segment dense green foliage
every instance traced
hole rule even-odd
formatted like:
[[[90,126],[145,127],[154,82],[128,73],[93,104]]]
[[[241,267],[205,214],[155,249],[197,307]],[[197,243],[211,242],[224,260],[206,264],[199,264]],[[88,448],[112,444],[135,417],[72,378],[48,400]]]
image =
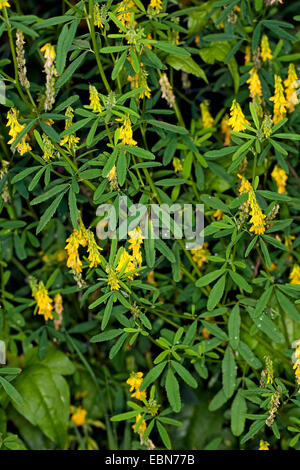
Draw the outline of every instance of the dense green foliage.
[[[257,449],[265,446],[275,450],[300,449],[299,349],[300,329],[299,140],[300,120],[297,77],[300,54],[299,1],[193,0],[43,1],[0,0],[0,72],[5,88],[5,99],[1,95],[0,210],[0,449]],[[121,197],[126,195],[130,204],[205,204],[205,246],[189,251],[183,239],[143,239],[139,231],[130,234],[129,239],[97,239],[102,217],[96,214],[99,204],[110,203],[117,208]]]

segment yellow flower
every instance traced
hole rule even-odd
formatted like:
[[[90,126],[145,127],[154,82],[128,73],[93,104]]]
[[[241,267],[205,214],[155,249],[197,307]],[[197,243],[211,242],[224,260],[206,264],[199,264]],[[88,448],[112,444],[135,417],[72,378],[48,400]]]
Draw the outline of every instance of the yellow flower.
[[[76,426],[80,426],[84,425],[86,419],[87,411],[80,406],[79,406],[74,413],[73,413],[71,418],[74,423]]]
[[[183,169],[180,159],[176,157],[174,157],[173,160],[174,172],[177,173],[180,171],[184,170]]]
[[[266,60],[274,58],[272,56],[272,52],[270,48],[268,37],[265,35],[262,36],[261,45],[261,57],[264,63]]]
[[[54,46],[49,43],[47,43],[39,50],[42,52],[44,52],[44,58],[47,60],[51,59],[49,60],[53,61],[56,57],[56,55],[55,51]]]
[[[245,124],[249,124],[250,123],[246,120],[244,115],[239,104],[240,103],[237,103],[236,99],[234,99],[231,106],[230,111],[230,118],[228,122],[228,123],[232,128],[235,131],[242,131],[246,128]]]
[[[245,56],[244,61],[245,65],[249,63],[251,58],[251,49],[249,45],[247,45],[245,49]]]
[[[289,236],[284,235],[285,240],[284,245],[290,249],[292,248],[293,240],[295,240],[296,237],[292,235],[287,235]]]
[[[143,372],[131,372],[130,377],[127,379],[126,383],[130,386],[130,390],[129,391],[131,392],[137,389],[139,389],[143,381]]]
[[[102,248],[98,246],[95,240],[94,235],[89,229],[86,229],[82,221],[80,223],[80,227],[77,231],[75,228],[73,232],[70,236],[66,241],[65,249],[68,255],[67,263],[67,267],[71,268],[74,273],[78,274],[82,272],[82,263],[79,256],[79,246],[87,247],[88,255],[88,260],[90,261],[89,268],[95,267],[101,262],[100,255],[100,251]]]
[[[296,348],[292,358],[294,364],[293,369],[295,370],[295,374],[297,381],[298,385],[300,385],[300,340],[296,340],[292,345],[293,348]],[[300,393],[300,389],[299,387],[298,393]]]
[[[7,116],[7,122],[6,127],[10,127],[8,134],[12,137],[11,138],[8,142],[8,144],[13,144],[16,139],[21,132],[25,127],[25,123],[21,125],[18,121],[18,114],[17,109],[13,108],[8,111]],[[21,156],[22,155],[30,151],[31,150],[31,146],[26,142],[29,138],[28,134],[26,134],[17,145],[16,147]]]
[[[6,0],[0,0],[0,10],[1,10],[5,7],[10,7],[10,5],[8,1]]]
[[[162,0],[150,0],[150,7],[154,9],[158,12],[160,12],[162,9]]]
[[[49,319],[53,319],[52,311],[53,309],[53,305],[52,307],[53,300],[49,297],[48,292],[43,282],[41,281],[40,281],[37,288],[34,288],[32,294],[37,303],[38,309],[38,315],[43,315],[46,322]]]
[[[286,182],[288,178],[288,177],[285,171],[281,168],[280,168],[276,165],[273,170],[271,174],[271,175],[274,179],[276,181],[277,187],[277,191],[279,194],[283,194],[285,192]]]
[[[145,97],[150,98],[151,96],[151,90],[148,85],[147,80],[148,74],[144,68],[142,62],[140,65],[140,72],[132,77],[128,74],[128,81],[131,82],[131,87],[134,88],[144,88],[144,90],[140,92],[139,96],[139,100]],[[131,59],[130,57],[127,59]]]
[[[269,450],[269,448],[270,444],[266,441],[260,440],[260,443],[258,451],[259,450]]]
[[[118,4],[117,15],[118,20],[127,28],[129,28],[131,23],[131,17],[133,14],[132,9],[136,9],[136,7],[135,3],[131,0],[124,0]],[[136,23],[135,21],[134,24]]]
[[[99,3],[96,2],[94,5],[94,25],[98,27],[99,28],[103,28],[103,26],[101,16],[100,10]]]
[[[209,128],[213,127],[214,120],[210,113],[209,109],[209,105],[208,101],[205,101],[200,104],[201,113],[203,128]]]
[[[229,117],[226,113],[221,122],[221,131],[225,136],[224,142],[224,146],[228,146],[230,144],[231,136],[231,129],[229,125]]]
[[[120,289],[120,285],[118,280],[117,277],[117,273],[115,269],[114,271],[114,268],[108,265],[106,268],[106,273],[107,271],[108,277],[107,282],[110,287],[110,290],[118,290]]]
[[[249,74],[250,76],[247,82],[249,85],[250,94],[251,98],[255,98],[257,96],[262,96],[262,89],[260,79],[256,69],[254,67],[250,70]]]
[[[137,227],[137,228],[129,232],[128,234],[130,237],[128,241],[129,241],[129,249],[132,250],[132,255],[134,260],[139,266],[142,262],[142,255],[140,251],[143,241],[144,237],[140,227]]]
[[[204,263],[208,262],[209,251],[207,248],[209,243],[205,242],[202,248],[198,249],[191,250],[192,257],[193,259],[200,269],[201,269],[204,264]]]
[[[124,249],[121,255],[117,266],[116,269],[117,272],[121,272],[125,265],[126,267],[123,273],[129,273],[134,270],[136,269],[136,267],[133,261],[134,261],[134,257],[129,254],[126,249]],[[133,280],[133,275],[129,276],[128,275],[129,279]],[[136,276],[139,273],[135,273]]]
[[[284,95],[284,90],[282,84],[282,80],[280,76],[279,75],[275,75],[275,92],[273,97],[269,98],[274,104],[273,120],[274,124],[275,124],[284,119],[286,113],[287,103],[287,102]]]
[[[146,425],[146,421],[143,419],[140,424],[137,430],[135,431],[138,432],[139,434],[143,434],[146,430],[147,426]],[[136,416],[136,422],[133,426],[132,424],[132,429],[135,429],[136,425],[140,420],[142,416],[140,414]]]
[[[120,130],[119,138],[122,142],[124,145],[128,145],[132,146],[137,145],[137,143],[133,138],[133,132],[130,119],[128,115],[126,118],[117,118],[116,120],[124,123],[121,125]]]
[[[222,210],[218,209],[217,209],[215,213],[214,212],[213,217],[215,217],[218,221],[223,219],[224,218],[224,214]]]
[[[286,97],[287,101],[287,108],[289,112],[293,112],[295,109],[295,105],[298,104],[298,101],[296,89],[299,88],[298,76],[297,75],[294,64],[291,63],[289,66],[287,79],[284,81]]]
[[[300,284],[300,266],[297,264],[294,265],[289,277],[291,281],[290,280],[290,284]]]
[[[99,95],[95,86],[89,85],[90,102],[90,106],[91,106],[94,112],[102,113],[102,107],[100,101]]]
[[[79,142],[79,138],[74,135],[76,134],[69,134],[61,140],[60,144],[61,146],[67,144],[70,149],[74,147]],[[73,119],[74,115],[73,110],[71,106],[68,106],[67,111],[66,109],[65,116],[69,119],[66,119],[65,124],[65,130],[69,129],[72,125],[73,123]]]
[[[248,180],[239,174],[237,176],[241,179],[241,183],[239,189],[240,194],[248,193],[248,202],[250,205],[250,213],[251,217],[249,222],[253,225],[250,228],[250,232],[254,232],[256,234],[264,234],[266,227],[266,223],[265,221],[266,215],[263,214],[257,202],[256,198],[255,193],[252,186]]]

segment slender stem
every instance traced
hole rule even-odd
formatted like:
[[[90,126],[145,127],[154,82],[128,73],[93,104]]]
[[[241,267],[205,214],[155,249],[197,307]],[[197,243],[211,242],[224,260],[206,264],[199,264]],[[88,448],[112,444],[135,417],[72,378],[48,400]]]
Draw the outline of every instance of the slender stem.
[[[87,22],[88,24],[92,40],[95,55],[98,68],[100,74],[105,87],[108,93],[112,90],[106,78],[101,62],[96,37],[94,23],[94,2],[93,0],[89,0],[89,18]]]

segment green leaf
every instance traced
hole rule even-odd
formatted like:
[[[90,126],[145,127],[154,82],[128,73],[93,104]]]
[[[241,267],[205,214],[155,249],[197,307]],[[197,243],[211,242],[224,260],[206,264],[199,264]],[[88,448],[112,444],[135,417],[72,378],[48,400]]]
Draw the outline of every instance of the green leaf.
[[[137,416],[142,411],[139,409],[137,410],[131,411],[114,416],[111,418],[110,419],[111,421],[116,422],[130,419]]]
[[[187,369],[178,362],[171,360],[171,364],[172,366],[180,377],[191,387],[193,388],[197,388],[198,385],[197,382]]]
[[[237,393],[232,403],[231,410],[231,430],[234,436],[239,436],[243,433],[245,425],[245,416],[247,412],[247,406],[246,401],[243,396],[239,393]]]
[[[24,402],[22,397],[12,384],[3,377],[2,378],[0,374],[0,383],[9,397],[10,397],[12,401],[16,403],[16,404],[23,405]]]
[[[69,407],[70,403],[69,390],[66,380],[60,375],[54,374],[49,367],[39,364],[35,364],[25,369],[23,373],[16,379],[15,384],[18,391],[22,396],[24,401],[23,405],[13,403],[17,411],[28,420],[31,424],[40,428],[43,433],[53,441],[63,450],[66,441],[69,418]]]
[[[45,226],[50,220],[53,216],[57,209],[65,193],[65,191],[57,197],[46,210],[42,216],[36,230],[36,234],[40,233]]]
[[[229,317],[228,324],[228,330],[229,340],[231,347],[235,350],[238,348],[240,339],[240,326],[241,322],[240,313],[240,309],[238,304],[236,304],[232,310]]]
[[[259,369],[263,366],[261,362],[255,355],[248,345],[242,341],[240,341],[239,344],[238,349],[239,353],[248,364],[255,369]]]
[[[281,307],[284,312],[293,320],[297,322],[300,322],[300,314],[297,309],[291,301],[281,292],[277,289],[276,290],[276,295],[278,302],[279,307]]]
[[[85,51],[76,58],[67,68],[63,73],[57,80],[55,86],[55,87],[58,91],[63,85],[69,81],[75,72],[82,64],[87,52]]]
[[[225,272],[225,268],[221,268],[223,269],[216,269],[216,270],[211,272],[211,273],[206,274],[198,279],[195,284],[197,288],[198,287],[201,287],[206,286],[217,279],[219,277]]]
[[[165,385],[168,399],[173,411],[178,412],[180,411],[181,407],[181,400],[180,396],[179,385],[177,380],[171,368],[168,368]]]
[[[254,290],[252,288],[245,279],[245,278],[236,272],[230,270],[229,273],[235,284],[240,288],[244,290],[249,293],[250,293]]]
[[[158,251],[160,251],[162,255],[166,258],[172,263],[176,262],[174,253],[172,251],[164,241],[159,238],[155,240],[155,247],[156,247]]]
[[[228,337],[225,331],[224,331],[216,325],[213,323],[209,322],[205,320],[202,320],[202,322],[205,328],[206,328],[215,336],[223,341],[227,341],[228,339]]]
[[[199,78],[201,78],[207,83],[209,82],[208,81],[205,73],[201,67],[190,57],[184,57],[176,55],[170,55],[166,57],[166,62],[170,65],[176,70],[182,70],[183,72],[190,73],[195,76]]]
[[[70,189],[69,194],[68,201],[70,213],[70,216],[72,223],[74,229],[78,229],[78,211],[75,193],[74,192],[72,189]]]
[[[99,342],[103,342],[111,340],[119,336],[123,333],[123,330],[119,329],[112,329],[114,330],[109,330],[96,335],[91,337],[90,342],[95,343]]]
[[[104,330],[107,325],[111,315],[113,305],[113,301],[114,297],[115,296],[111,295],[106,305],[101,325],[101,329]]]
[[[222,381],[224,393],[227,398],[230,398],[233,394],[235,389],[236,383],[236,378],[237,370],[234,357],[234,354],[230,346],[227,346],[224,355],[222,362]]]
[[[167,361],[165,361],[157,365],[151,369],[150,370],[145,377],[142,384],[140,388],[142,390],[141,391],[145,389],[158,378],[161,374],[163,370],[167,363]]]
[[[219,279],[212,289],[209,295],[207,303],[207,307],[208,311],[210,311],[214,309],[221,299],[223,295],[225,287],[226,274]]]
[[[156,423],[157,428],[160,436],[165,446],[168,450],[172,449],[171,442],[168,434],[164,426],[157,420]]]

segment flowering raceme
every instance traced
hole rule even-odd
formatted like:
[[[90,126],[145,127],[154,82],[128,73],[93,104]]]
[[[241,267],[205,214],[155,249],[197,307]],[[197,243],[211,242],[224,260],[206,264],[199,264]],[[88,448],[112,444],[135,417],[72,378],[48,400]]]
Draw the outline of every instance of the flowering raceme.
[[[285,118],[287,106],[287,102],[284,95],[284,90],[282,84],[282,80],[280,76],[279,75],[275,75],[275,91],[274,96],[270,98],[270,101],[273,101],[274,105],[273,118],[274,125],[280,121]]]
[[[234,99],[231,106],[230,111],[230,118],[228,122],[228,123],[232,128],[233,130],[238,132],[241,131],[245,130],[246,126],[244,125],[250,123],[246,120],[244,115],[239,104],[240,103],[237,103],[236,99]]]
[[[0,0],[0,9],[1,11],[4,7],[8,7],[9,9],[10,5],[9,2],[6,0]]]
[[[270,48],[268,37],[265,35],[262,36],[261,45],[261,57],[264,63],[266,60],[274,58],[272,56],[272,52]]]
[[[89,85],[90,102],[90,106],[91,106],[93,111],[96,112],[100,113],[102,112],[102,108],[99,95],[95,86]]]
[[[276,182],[279,194],[283,194],[285,191],[286,182],[288,178],[288,177],[285,171],[281,168],[280,168],[276,165],[273,170],[271,174],[271,175],[274,179]]]
[[[6,126],[10,128],[8,133],[11,137],[7,144],[13,144],[21,132],[25,128],[25,124],[20,124],[18,121],[18,114],[17,109],[13,108],[7,112],[7,122]],[[27,141],[29,137],[27,133],[16,146],[16,147],[21,156],[22,155],[28,152],[32,149],[30,145]]]
[[[51,110],[55,101],[55,78],[58,75],[55,66],[55,61],[56,55],[54,47],[49,43],[47,43],[39,50],[44,53],[45,62],[44,68],[46,75],[46,93],[44,107],[45,111]]]
[[[175,102],[175,96],[173,92],[172,87],[170,83],[166,74],[164,73],[160,76],[159,82],[161,89],[162,94],[162,98],[166,99],[169,105],[169,107],[173,107]]]
[[[225,136],[224,141],[224,146],[228,146],[230,144],[231,136],[231,129],[229,125],[229,118],[228,114],[224,114],[226,115],[222,118],[221,125],[221,131],[224,135]]]
[[[299,88],[299,82],[297,74],[295,68],[294,64],[291,63],[289,66],[287,79],[284,81],[285,89],[287,104],[287,108],[289,112],[293,112],[295,109],[295,105],[298,104],[298,99],[296,89]]]
[[[300,284],[300,266],[297,264],[294,265],[289,277],[291,281],[289,282],[292,284]]]
[[[79,246],[87,247],[89,264],[89,268],[95,267],[101,262],[100,255],[100,251],[102,248],[98,246],[95,240],[94,234],[88,229],[87,230],[81,220],[79,229],[74,229],[73,233],[70,236],[66,241],[67,243],[65,249],[68,255],[67,263],[67,267],[71,268],[74,273],[78,274],[82,272],[82,263],[79,256]]]
[[[249,85],[250,94],[251,98],[255,98],[257,96],[261,97],[262,95],[262,89],[260,79],[258,75],[257,71],[254,67],[250,70],[249,74],[250,76],[247,82]]]
[[[209,109],[209,105],[208,101],[205,101],[200,104],[201,113],[203,128],[209,128],[213,127],[214,120],[210,113]]]
[[[53,305],[52,307],[53,300],[49,297],[48,292],[43,282],[41,280],[38,285],[34,282],[32,282],[32,294],[34,298],[36,301],[38,308],[38,315],[43,315],[46,322],[49,319],[53,319],[53,313],[52,315]]]
[[[262,212],[257,202],[256,198],[255,193],[252,186],[246,178],[238,174],[238,176],[241,180],[241,182],[239,190],[240,194],[248,193],[248,202],[250,206],[250,213],[251,217],[250,222],[252,225],[250,229],[251,233],[252,231],[256,234],[263,234],[265,231],[266,222],[265,221],[266,216]]]
[[[116,120],[124,123],[122,125],[120,128],[119,138],[125,146],[126,145],[134,146],[138,144],[137,143],[133,138],[133,132],[130,119],[128,115],[126,118],[117,118]]]
[[[76,147],[76,146],[80,139],[77,137],[72,133],[70,133],[61,140],[60,145],[62,146],[66,144],[68,145],[69,149],[77,148]],[[67,118],[65,122],[65,130],[69,129],[72,125],[73,123],[73,119],[74,115],[73,110],[71,106],[68,106],[68,107],[65,113],[66,118]]]

